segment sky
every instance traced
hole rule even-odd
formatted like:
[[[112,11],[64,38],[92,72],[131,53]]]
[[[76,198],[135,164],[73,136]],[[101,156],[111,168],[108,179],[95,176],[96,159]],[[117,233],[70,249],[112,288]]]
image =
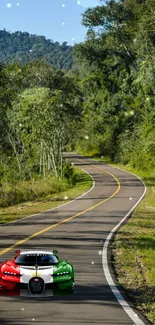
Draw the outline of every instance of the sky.
[[[0,0],[0,30],[6,29],[6,30],[11,32],[18,31],[26,31],[30,33],[39,35],[43,35],[47,38],[61,43],[65,41],[72,45],[79,42],[84,41],[87,29],[81,25],[81,15],[87,7],[97,6],[101,2],[98,0]]]

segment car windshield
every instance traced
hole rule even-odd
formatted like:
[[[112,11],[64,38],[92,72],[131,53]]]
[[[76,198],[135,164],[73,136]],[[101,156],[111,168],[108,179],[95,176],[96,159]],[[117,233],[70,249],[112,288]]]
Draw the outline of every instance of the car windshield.
[[[37,265],[41,266],[52,265],[56,265],[58,262],[58,260],[56,256],[48,254],[21,254],[23,255],[19,255],[15,260],[15,263],[19,265],[27,265],[32,266],[37,264]]]

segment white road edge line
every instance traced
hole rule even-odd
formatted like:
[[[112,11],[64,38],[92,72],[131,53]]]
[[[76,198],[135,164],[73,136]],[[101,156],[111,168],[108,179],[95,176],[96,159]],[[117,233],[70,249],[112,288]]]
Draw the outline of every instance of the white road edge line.
[[[144,189],[144,191],[142,195],[135,205],[132,208],[124,217],[112,230],[107,237],[104,244],[102,254],[102,265],[106,280],[117,300],[124,310],[134,323],[134,325],[145,325],[145,324],[138,316],[134,311],[129,305],[120,292],[116,286],[112,278],[109,267],[108,262],[108,257],[107,255],[110,241],[113,238],[117,231],[121,226],[123,224],[126,222],[129,216],[134,210],[138,205],[144,197],[146,193],[146,187],[144,183],[140,177],[133,173],[112,165],[103,163],[106,165],[119,170],[122,170],[127,173],[133,175],[140,180],[143,185]],[[99,162],[98,160],[92,159],[93,160],[97,162]]]
[[[102,254],[102,264],[104,273],[107,281],[111,289],[117,300],[124,310],[132,320],[134,323],[134,325],[145,325],[145,324],[137,315],[124,298],[116,286],[114,282],[110,273],[110,271],[108,263],[108,257],[107,255],[110,241],[113,238],[117,231],[121,226],[123,224],[126,222],[129,216],[137,206],[144,197],[146,193],[146,187],[144,183],[140,178],[140,177],[134,174],[117,167],[106,164],[114,168],[125,171],[127,173],[132,174],[138,178],[142,183],[144,187],[144,191],[142,195],[135,205],[132,208],[118,224],[112,230],[107,237],[104,244]]]
[[[59,205],[53,208],[43,211],[39,213],[39,212],[35,214],[24,217],[13,221],[11,221],[5,224],[0,224],[0,227],[3,227],[8,225],[9,224],[16,223],[20,221],[24,220],[28,218],[33,217],[39,214],[48,212],[49,211],[50,211],[60,208],[73,202],[81,198],[86,195],[91,191],[94,189],[95,185],[95,181],[93,177],[89,173],[84,170],[85,169],[80,168],[81,170],[90,176],[93,182],[92,187],[87,191],[81,195],[70,201],[61,205]]]

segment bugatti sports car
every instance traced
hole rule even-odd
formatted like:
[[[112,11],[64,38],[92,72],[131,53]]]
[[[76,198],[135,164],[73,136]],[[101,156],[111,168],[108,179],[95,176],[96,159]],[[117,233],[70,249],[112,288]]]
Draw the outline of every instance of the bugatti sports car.
[[[72,294],[74,293],[74,269],[72,265],[66,261],[60,260],[55,250],[51,251],[38,250],[24,251],[17,250],[14,260],[6,261],[0,265],[0,294],[3,295],[38,295],[43,295],[47,296],[51,295]]]

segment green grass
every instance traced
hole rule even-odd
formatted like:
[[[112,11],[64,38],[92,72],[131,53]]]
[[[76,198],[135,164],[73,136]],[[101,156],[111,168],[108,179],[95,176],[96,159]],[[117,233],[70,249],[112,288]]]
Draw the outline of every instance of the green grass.
[[[57,178],[50,176],[52,177],[47,177],[46,179],[40,178],[42,179],[34,179],[27,181],[18,181],[17,183],[13,184],[6,182],[3,183],[1,188],[0,191],[0,207],[7,207],[24,202],[28,201],[32,201],[36,199],[64,191],[70,187],[69,181],[68,183],[66,179]]]
[[[77,197],[89,189],[92,185],[92,180],[89,175],[85,173],[79,169],[74,167],[76,172],[75,177],[75,184],[73,187],[63,191],[57,193],[51,194],[47,194],[43,196],[38,197],[34,200],[29,201],[8,207],[4,208],[6,207],[0,209],[0,224],[4,224],[15,220],[20,219],[26,216],[32,215],[55,207],[65,203]],[[39,183],[38,186],[40,186]]]
[[[153,325],[155,325],[155,171],[146,172],[135,169],[129,165],[115,164],[110,161],[109,157],[97,157],[89,153],[89,157],[123,169],[133,173],[140,177],[144,182],[147,188],[147,191],[145,197],[134,211],[133,215],[123,227],[119,231],[116,235],[113,242],[112,247],[114,266],[118,283],[120,283],[124,288],[126,292],[133,302],[136,307],[148,318]]]
[[[133,215],[123,227],[119,231],[115,238],[113,245],[113,252],[115,267],[115,269],[119,283],[123,286],[128,294],[134,302],[136,307],[140,309],[149,320],[155,325],[155,178],[153,172],[149,174],[134,169],[129,166],[115,165],[116,166],[132,172],[141,177],[147,186],[147,192],[144,199],[134,211]]]
[[[155,325],[155,171],[146,172],[137,170],[128,165],[126,166],[119,164],[113,164],[108,159],[93,157],[93,158],[107,163],[138,175],[144,182],[147,188],[147,191],[145,197],[135,210],[132,216],[128,221],[119,231],[115,237],[112,247],[113,257],[115,270],[118,282],[124,287],[128,295],[132,300],[137,308],[148,318],[153,325]]]

